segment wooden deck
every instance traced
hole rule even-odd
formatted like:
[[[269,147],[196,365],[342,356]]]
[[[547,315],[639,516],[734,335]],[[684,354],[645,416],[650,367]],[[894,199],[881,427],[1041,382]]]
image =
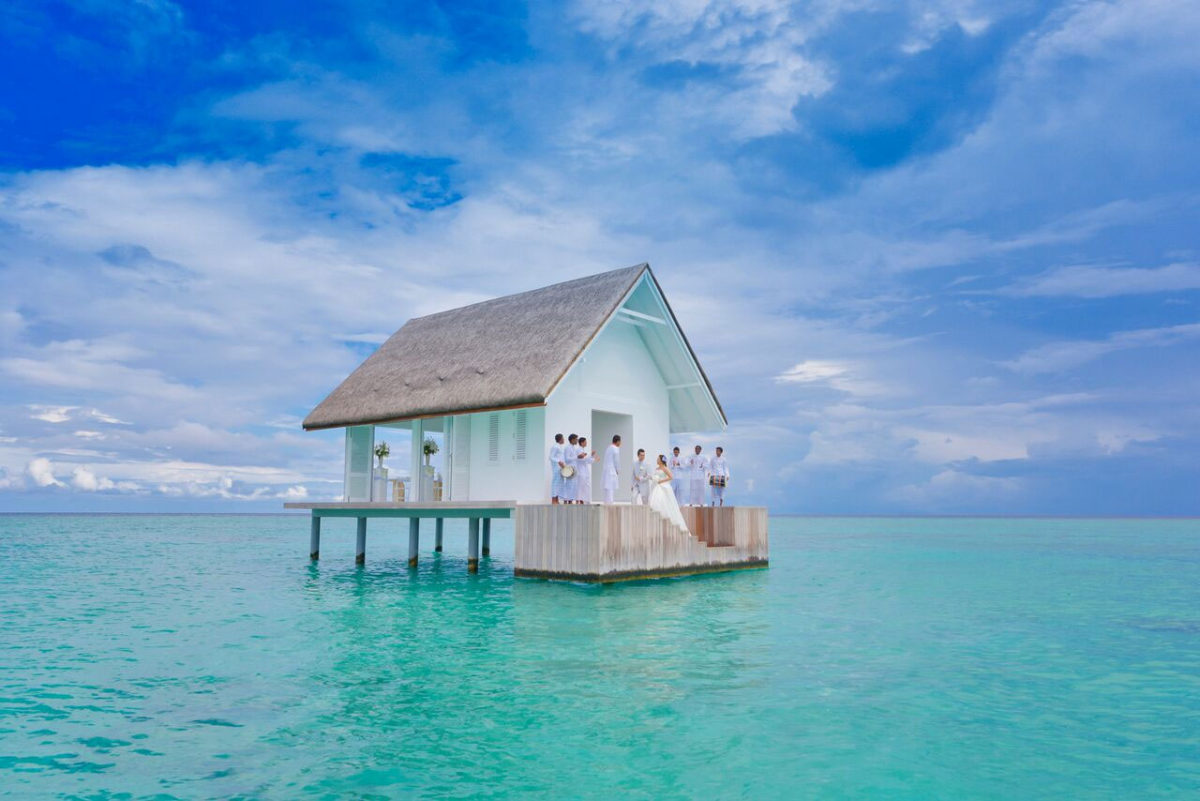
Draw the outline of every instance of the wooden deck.
[[[321,524],[323,518],[355,518],[357,522],[356,563],[364,564],[368,518],[401,518],[409,520],[409,566],[417,566],[421,518],[435,520],[435,551],[442,552],[444,520],[450,518],[468,519],[468,572],[477,572],[480,555],[489,556],[491,520],[509,518],[514,520],[515,558],[514,572],[516,576],[591,582],[606,582],[764,567],[768,566],[767,510],[763,507],[684,507],[682,511],[688,530],[681,529],[646,506],[521,504],[502,500],[494,501],[408,503],[323,501],[285,503],[285,508],[312,511],[310,559],[319,559]]]
[[[566,506],[545,504],[517,506],[514,519],[516,553],[515,572],[517,576],[592,582],[606,582],[766,567],[768,562],[767,510],[763,507],[683,508],[683,515],[691,531],[682,530],[646,506],[613,505]]]

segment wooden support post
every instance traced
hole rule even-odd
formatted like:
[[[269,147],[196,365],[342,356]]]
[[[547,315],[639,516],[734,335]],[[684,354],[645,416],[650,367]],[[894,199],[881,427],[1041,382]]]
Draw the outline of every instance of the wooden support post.
[[[319,560],[320,538],[321,518],[314,512],[311,519],[310,554],[310,560]]]
[[[408,567],[416,567],[418,563],[419,539],[419,527],[420,519],[416,517],[412,517],[409,521],[409,539],[408,562]]]
[[[357,522],[356,556],[355,558],[356,564],[362,565],[365,564],[365,552],[366,538],[367,518],[363,517],[358,517]]]
[[[490,556],[490,539],[492,518],[483,518],[482,541],[482,556]]]
[[[478,569],[479,555],[479,518],[471,517],[469,521],[468,556],[468,573],[477,573]]]
[[[434,550],[439,553],[443,551],[443,540],[444,518],[436,518],[435,523],[435,546]]]

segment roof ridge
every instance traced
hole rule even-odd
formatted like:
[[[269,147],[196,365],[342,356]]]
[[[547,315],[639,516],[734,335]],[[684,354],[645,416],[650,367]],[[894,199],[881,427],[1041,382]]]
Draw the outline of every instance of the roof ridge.
[[[435,312],[418,317],[410,318],[405,325],[417,321],[425,320],[449,313],[462,311],[484,305],[517,298],[532,294],[560,288],[566,285],[591,279],[615,275],[622,272],[643,271],[651,269],[648,262],[641,263],[627,267],[591,274],[524,291],[491,298],[465,305]]]

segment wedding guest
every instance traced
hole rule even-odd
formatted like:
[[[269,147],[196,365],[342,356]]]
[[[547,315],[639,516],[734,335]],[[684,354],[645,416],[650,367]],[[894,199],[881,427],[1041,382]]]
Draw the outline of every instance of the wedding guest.
[[[549,458],[551,474],[551,504],[558,504],[563,492],[563,482],[562,469],[564,465],[564,436],[560,433],[554,435],[554,441],[549,450]]]
[[[694,454],[687,462],[690,469],[690,475],[688,504],[694,506],[705,506],[705,487],[709,471],[709,459],[702,454],[702,447],[696,444]]]
[[[683,478],[683,474],[686,469],[685,461],[681,455],[680,448],[677,446],[673,448],[672,455],[668,461],[669,471],[671,474],[671,484],[673,492],[677,500],[681,505],[686,503],[686,493],[687,485]]]
[[[619,452],[621,441],[620,435],[614,435],[611,443],[606,450],[603,469],[603,485],[605,497],[604,502],[610,505],[614,503],[614,495],[619,485]]]
[[[594,451],[590,451],[586,437],[580,437],[578,441],[579,451],[577,499],[578,503],[590,504],[592,500],[592,494],[591,473],[592,465],[598,458]]]
[[[725,493],[730,476],[731,476],[723,448],[719,446],[715,449],[715,455],[710,462],[711,506],[723,506]]]

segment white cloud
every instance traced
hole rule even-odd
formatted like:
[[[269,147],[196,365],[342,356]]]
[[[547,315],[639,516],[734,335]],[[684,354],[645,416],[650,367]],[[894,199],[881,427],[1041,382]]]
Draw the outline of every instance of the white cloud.
[[[86,410],[88,417],[99,422],[106,423],[112,425],[130,425],[130,423],[119,419],[113,416],[94,408]]]
[[[386,341],[392,335],[388,333],[376,332],[370,333],[346,334],[336,335],[335,338],[345,342],[379,345]]]
[[[1165,327],[1117,332],[1101,340],[1077,340],[1054,342],[1026,351],[1016,358],[1001,364],[1017,373],[1026,374],[1048,373],[1072,369],[1114,352],[1151,347],[1167,347],[1191,341],[1200,338],[1200,322]]]
[[[672,118],[721,123],[727,135],[739,140],[760,137],[798,128],[791,110],[802,97],[825,94],[832,84],[827,68],[804,53],[802,47],[813,30],[824,24],[820,14],[794,16],[791,5],[772,1],[708,0],[704,3],[670,0],[645,0],[625,3],[578,2],[573,8],[580,29],[610,43],[614,50],[614,68],[628,58],[627,49],[633,41],[639,53],[650,54],[650,63],[679,63],[693,65],[716,65],[736,71],[736,77],[728,82],[690,84],[675,94],[658,97]]]
[[[854,396],[875,396],[888,394],[890,390],[882,384],[862,376],[863,369],[861,365],[846,361],[830,360],[804,360],[775,377],[776,382],[787,384],[823,385]]]
[[[977,475],[951,469],[940,471],[924,482],[908,484],[898,488],[891,493],[893,498],[916,510],[927,512],[933,509],[958,508],[969,508],[974,505],[991,505],[993,509],[996,502],[1003,501],[1010,503],[1016,500],[1025,489],[1023,480],[1019,478]]]
[[[976,430],[931,430],[908,426],[899,426],[893,429],[893,435],[913,442],[914,456],[921,461],[936,464],[942,464],[973,459],[984,462],[1027,458],[1029,454],[1029,444],[1043,436],[1050,436],[1042,430],[1026,428],[1022,430],[996,430],[990,425],[979,425]]]
[[[84,418],[112,425],[129,425],[129,423],[95,408],[83,408],[76,406],[58,406],[31,404],[27,407],[32,411],[31,418],[56,424]]]
[[[1086,266],[1063,267],[1039,275],[1024,283],[1007,288],[1006,293],[1021,296],[1071,296],[1087,298],[1099,298],[1200,289],[1200,264],[1179,262],[1157,268],[1129,268]]]
[[[72,470],[71,486],[78,490],[86,492],[114,491],[123,492],[137,492],[141,490],[140,486],[134,482],[125,481],[115,482],[104,476],[99,476],[90,469],[83,467],[77,467]]]
[[[16,490],[24,488],[24,480],[22,476],[18,475],[10,475],[5,467],[0,466],[0,490]]]
[[[58,424],[71,420],[71,412],[78,407],[61,406],[55,407],[51,406],[32,405],[29,407],[33,412],[32,419]]]
[[[66,486],[54,476],[54,466],[51,461],[43,457],[39,457],[31,460],[26,466],[26,473],[36,486],[45,488],[53,486],[60,487]]]

